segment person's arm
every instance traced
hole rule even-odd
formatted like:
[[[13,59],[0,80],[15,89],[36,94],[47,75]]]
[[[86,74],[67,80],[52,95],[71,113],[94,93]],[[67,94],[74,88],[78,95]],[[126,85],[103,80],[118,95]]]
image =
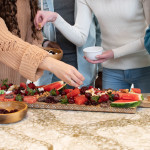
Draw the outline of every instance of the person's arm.
[[[3,20],[3,19],[0,18],[0,61],[5,64],[17,71],[23,76],[26,78],[31,80],[32,81],[36,81],[42,74],[44,69],[52,72],[53,73],[59,78],[70,85],[77,87],[81,85],[84,78],[74,67],[57,60],[50,57],[49,53],[42,49],[36,46],[30,44],[11,34],[13,33],[9,32]]]
[[[81,46],[86,42],[88,35],[90,26],[92,19],[92,12],[90,8],[88,6],[85,0],[78,0],[77,3],[77,16],[76,21],[74,26],[72,26],[65,21],[60,15],[54,12],[46,11],[38,11],[38,12],[35,18],[35,24],[38,29],[39,24],[43,27],[45,23],[49,21],[49,22],[53,22],[53,23],[64,36],[69,40],[76,45],[80,47]],[[41,17],[42,18],[42,22],[38,22],[41,21]]]
[[[149,54],[150,54],[150,26],[149,29],[148,28],[145,35],[144,42],[145,48],[146,48]]]
[[[114,57],[115,58],[117,58],[127,55],[139,52],[142,50],[142,51],[146,51],[144,49],[144,34],[143,36],[136,40],[125,45],[121,47],[119,47],[115,49],[113,49]],[[150,0],[141,0],[141,2],[143,6],[145,16],[145,20],[146,20],[148,26],[150,23]]]
[[[4,19],[0,19],[0,60],[3,63],[7,65],[15,70],[20,71],[18,72],[26,78],[30,79],[31,81],[35,81],[42,75],[42,71],[38,69],[39,64],[44,60],[44,58],[48,56],[48,55],[49,54],[36,46],[28,44],[30,43],[25,42],[19,38],[11,34],[13,33],[9,32],[3,20]]]

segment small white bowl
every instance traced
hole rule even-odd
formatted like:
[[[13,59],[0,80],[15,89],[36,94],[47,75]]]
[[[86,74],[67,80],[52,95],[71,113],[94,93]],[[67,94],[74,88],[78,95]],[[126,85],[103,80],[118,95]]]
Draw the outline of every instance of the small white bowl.
[[[103,48],[101,47],[88,47],[84,49],[83,50],[85,57],[89,58],[91,60],[97,60],[96,56],[99,55],[101,55],[103,51]]]

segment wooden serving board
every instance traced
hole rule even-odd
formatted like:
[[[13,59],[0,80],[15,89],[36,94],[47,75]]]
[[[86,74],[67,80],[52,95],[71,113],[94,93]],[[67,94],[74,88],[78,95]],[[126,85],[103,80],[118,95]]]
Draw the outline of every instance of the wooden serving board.
[[[150,93],[145,93],[143,94],[144,100],[141,102],[140,107],[146,108],[150,108],[150,101],[147,100],[147,96],[150,96]]]
[[[105,107],[100,107],[100,105],[94,106],[79,105],[73,104],[61,104],[59,103],[55,104],[40,102],[35,102],[37,103],[29,104],[28,103],[28,107],[31,108],[38,108],[47,109],[62,110],[67,110],[82,111],[88,111],[103,112],[124,113],[136,113],[136,109],[135,107],[133,108],[123,108],[111,107],[103,108]]]

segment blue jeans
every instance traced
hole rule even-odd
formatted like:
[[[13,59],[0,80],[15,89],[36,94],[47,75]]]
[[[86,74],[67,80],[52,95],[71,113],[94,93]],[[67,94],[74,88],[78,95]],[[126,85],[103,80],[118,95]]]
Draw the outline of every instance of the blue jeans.
[[[106,89],[111,88],[115,90],[124,89],[130,89],[132,84],[134,84],[134,88],[140,88],[143,94],[144,93],[150,93],[150,67],[143,67],[145,68],[131,69],[127,70],[123,70],[111,69],[103,68],[103,80],[102,78],[103,85],[103,89]]]

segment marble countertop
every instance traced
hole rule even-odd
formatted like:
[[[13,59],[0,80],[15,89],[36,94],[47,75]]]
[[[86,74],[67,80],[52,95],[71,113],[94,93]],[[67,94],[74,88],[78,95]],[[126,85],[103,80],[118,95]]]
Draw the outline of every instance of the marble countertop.
[[[92,112],[70,111],[55,110],[45,109],[29,109],[26,117],[21,121],[16,123],[5,125],[0,124],[0,150],[35,150],[91,150],[150,150],[150,108],[138,108],[137,113],[135,114],[104,113],[100,112]]]

